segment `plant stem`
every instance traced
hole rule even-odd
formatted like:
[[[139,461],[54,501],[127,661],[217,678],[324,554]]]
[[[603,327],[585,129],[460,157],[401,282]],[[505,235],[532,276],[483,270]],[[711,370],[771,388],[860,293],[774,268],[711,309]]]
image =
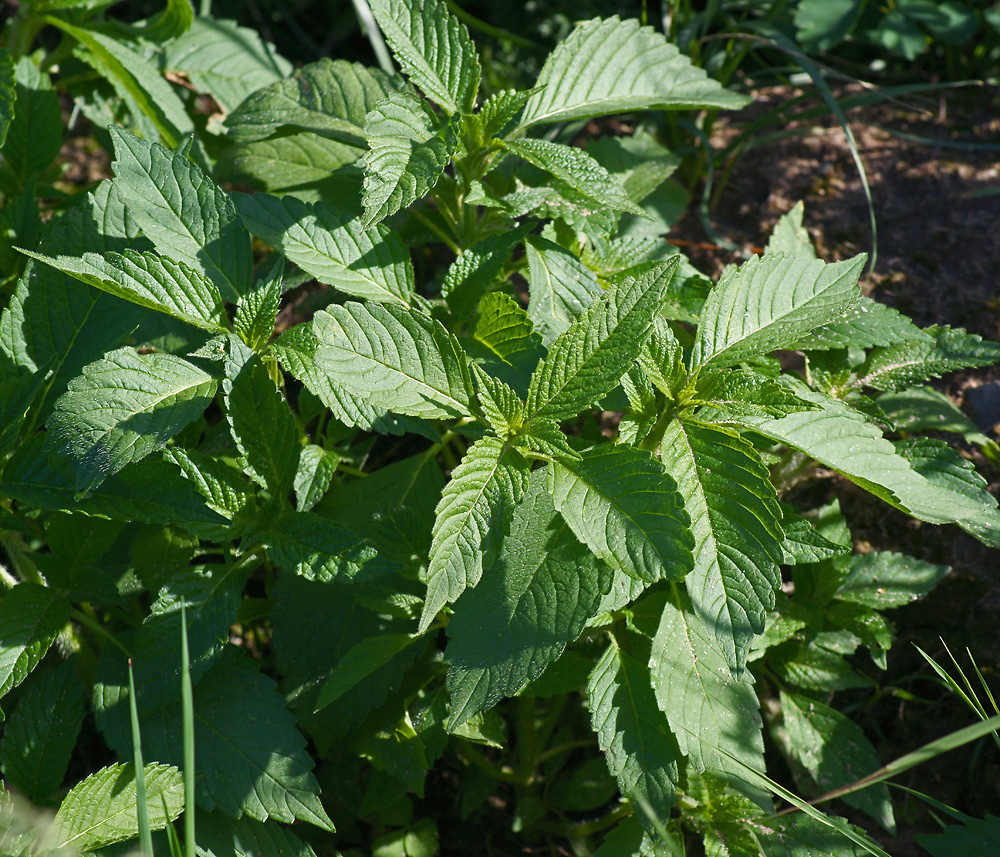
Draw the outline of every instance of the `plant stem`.
[[[470,744],[464,741],[459,741],[456,745],[460,756],[465,760],[489,776],[500,781],[515,783],[522,783],[522,779],[516,772],[489,761]]]

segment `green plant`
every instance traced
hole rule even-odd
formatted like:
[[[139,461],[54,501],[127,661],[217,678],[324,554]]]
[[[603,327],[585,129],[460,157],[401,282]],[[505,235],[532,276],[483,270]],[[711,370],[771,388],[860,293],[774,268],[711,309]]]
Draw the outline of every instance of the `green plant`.
[[[479,60],[467,31],[440,0],[376,0],[371,7],[404,77],[337,60],[311,64],[246,96],[225,118],[230,140],[214,172],[271,192],[227,193],[200,164],[195,141],[171,147],[111,126],[114,177],[68,207],[23,254],[29,260],[0,319],[3,599],[0,603],[0,695],[13,702],[0,744],[4,780],[37,803],[57,805],[57,838],[86,820],[61,787],[70,759],[140,759],[150,828],[181,813],[194,719],[198,848],[208,854],[471,853],[454,819],[480,813],[488,796],[505,802],[512,833],[586,854],[683,853],[685,836],[702,836],[709,854],[884,853],[861,830],[813,808],[764,774],[764,720],[803,788],[836,789],[890,830],[893,813],[885,787],[850,788],[878,759],[859,726],[829,705],[829,692],[872,683],[860,647],[882,665],[893,634],[883,613],[931,589],[947,569],[889,552],[856,555],[838,504],[796,509],[791,489],[833,471],[921,522],[956,523],[993,548],[1000,543],[997,504],[970,463],[944,441],[894,432],[912,388],[953,369],[997,363],[1000,347],[959,330],[920,327],[860,294],[861,257],[828,265],[814,256],[796,209],[779,223],[765,253],[709,283],[662,237],[684,200],[668,179],[678,160],[647,133],[596,139],[582,149],[532,134],[560,123],[646,109],[739,107],[745,100],[721,88],[651,29],[615,18],[586,21],[548,57],[533,88],[479,99]],[[106,808],[130,807],[116,840],[136,835],[134,777],[114,762],[127,787]],[[807,814],[774,817],[773,793]],[[440,794],[453,796],[456,808],[423,813]],[[190,639],[189,664],[176,647],[182,627]],[[996,729],[995,717],[950,743]]]

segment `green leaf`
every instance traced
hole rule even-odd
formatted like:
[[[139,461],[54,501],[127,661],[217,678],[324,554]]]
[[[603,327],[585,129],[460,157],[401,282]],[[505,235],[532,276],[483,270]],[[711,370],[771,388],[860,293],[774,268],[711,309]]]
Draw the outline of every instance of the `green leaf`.
[[[852,557],[848,574],[835,594],[837,598],[881,610],[903,606],[930,592],[950,571],[949,567],[930,563],[899,553],[887,551],[879,551]]]
[[[121,129],[110,128],[116,158],[113,164],[115,183],[126,197],[128,213],[160,252],[201,272],[217,286],[224,299],[234,303],[251,286],[252,262],[250,240],[229,197],[180,151],[172,152],[157,143],[151,144]]]
[[[875,346],[885,346],[914,340],[930,342],[931,336],[919,328],[908,318],[894,309],[863,295],[856,306],[848,311],[840,320],[819,326],[790,347],[803,350],[819,350],[842,349],[851,347],[868,348]]]
[[[396,634],[394,635],[372,636],[360,641],[346,653],[322,686],[315,707],[316,712],[335,702],[358,683],[389,663],[402,651],[420,638],[412,634]]]
[[[868,688],[872,683],[854,671],[841,654],[815,642],[791,656],[773,660],[771,665],[782,681],[819,694],[854,688]],[[851,635],[855,645],[860,641]]]
[[[318,198],[340,198],[345,210],[360,211],[360,200],[354,198],[361,185],[361,176],[357,170],[341,169],[354,165],[364,151],[307,131],[264,140],[234,144],[224,151],[215,165],[213,173],[217,181],[244,185],[280,195],[289,194],[304,201],[314,201]],[[354,185],[349,199],[337,181],[347,184],[353,181]]]
[[[878,405],[898,430],[913,433],[930,431],[953,432],[964,437],[968,442],[983,446],[991,441],[982,433],[971,419],[946,395],[931,387],[923,386],[892,393],[884,393],[876,399]]]
[[[256,30],[239,26],[234,21],[198,16],[192,22],[187,32],[164,45],[163,63],[167,71],[184,74],[198,92],[209,93],[224,111],[229,112],[231,120],[238,105],[254,93],[288,75],[293,70],[293,65],[279,55],[261,36]]]
[[[729,757],[760,771],[765,769],[761,731],[762,723],[750,673],[744,671],[742,679],[736,679],[731,673],[728,661],[717,648],[716,635],[697,613],[667,600],[652,646],[650,661],[653,688],[660,708],[665,713],[680,748],[697,771],[707,771],[726,777],[733,786],[762,806],[766,806],[766,800],[753,784],[745,779],[741,765]]]
[[[770,254],[753,258],[738,268],[727,270],[709,295],[702,312],[692,353],[691,365],[694,369],[705,365],[730,366],[753,357],[788,347],[816,327],[837,319],[857,302],[859,295],[857,281],[865,261],[863,254],[848,261],[827,265],[818,260]]]
[[[513,298],[501,292],[491,292],[484,295],[479,305],[478,314],[472,334],[474,343],[485,351],[487,358],[487,367],[492,374],[504,381],[522,396],[527,392],[531,374],[544,354],[540,339],[534,330],[526,312]]]
[[[865,857],[873,852],[848,840],[842,832],[807,816],[797,814],[781,819],[778,823],[768,820],[750,822],[769,857]],[[855,831],[860,841],[864,834],[859,828],[847,828]],[[835,819],[843,824],[842,819]]]
[[[683,362],[683,348],[664,318],[657,317],[640,351],[638,361],[648,379],[667,397],[674,398],[686,379],[687,375]],[[650,403],[650,417],[656,414],[655,395]],[[637,401],[643,399],[643,394],[637,389],[633,392],[638,393]],[[633,410],[640,410],[634,403]]]
[[[573,417],[615,387],[638,353],[644,336],[651,324],[677,262],[666,262],[635,279],[627,278],[604,293],[553,343],[546,358],[541,362],[532,377],[527,398],[527,416],[560,420]]]
[[[782,563],[789,565],[816,563],[836,557],[848,556],[851,552],[851,546],[834,543],[824,536],[807,520],[799,515],[791,506],[781,502],[781,527],[784,534],[784,539],[781,546],[783,555]]]
[[[349,578],[356,574],[361,563],[372,556],[370,549],[360,549],[357,537],[347,529],[332,520],[311,512],[295,511],[283,514],[259,534],[267,546],[270,558],[276,564],[296,574],[310,578],[331,579],[341,576]]]
[[[364,125],[366,117],[388,94],[405,90],[402,80],[377,69],[371,69],[357,63],[325,58],[297,69],[290,77],[256,88],[226,119],[229,136],[239,143],[263,140],[283,128],[291,127],[311,132],[360,149],[365,149]]]
[[[9,127],[15,115],[15,102],[17,95],[13,58],[5,48],[0,48],[0,150],[4,146]]]
[[[365,212],[362,225],[368,228],[423,197],[436,184],[457,148],[457,140],[450,133],[447,139],[435,130],[437,119],[424,103],[409,93],[397,92],[386,96],[366,117],[364,132],[370,148],[364,158],[365,176],[363,198]]]
[[[879,761],[874,748],[856,723],[837,711],[816,701],[782,691],[780,695],[785,752],[793,755],[811,775],[822,793],[847,785],[879,768]],[[844,801],[869,815],[891,833],[895,831],[895,823],[888,788],[883,782],[844,796]]]
[[[513,250],[534,227],[534,223],[525,223],[513,229],[496,235],[492,235],[461,252],[448,269],[443,280],[441,292],[453,314],[462,317],[468,315],[488,292],[507,262]]]
[[[795,10],[794,21],[797,32],[797,39],[808,51],[827,51],[846,37],[856,23],[864,5],[863,0],[803,0]]]
[[[768,472],[752,445],[730,430],[694,421],[671,421],[663,438],[661,454],[666,469],[676,481],[690,518],[695,543],[694,570],[685,580],[695,610],[714,631],[717,647],[736,674],[742,674],[752,636],[763,632],[766,613],[775,606],[775,591],[780,587],[783,535],[780,524],[781,512]]]
[[[529,433],[516,436],[513,440],[517,448],[522,451],[527,450],[553,462],[580,460],[581,454],[570,445],[566,436],[555,421],[536,420],[531,423]]]
[[[364,299],[410,303],[414,298],[414,276],[408,250],[396,233],[382,226],[364,230],[356,218],[337,212],[321,202],[313,207],[290,196],[279,198],[260,193],[252,195],[236,194],[232,198],[247,228],[309,274],[347,294]]]
[[[620,444],[608,443],[584,453],[579,461],[554,462],[549,466],[548,484],[555,505],[577,536],[594,554],[617,570],[646,583],[667,579],[681,579],[692,568],[691,549],[694,544],[689,531],[689,521],[676,485],[665,469],[648,452]]]
[[[940,834],[916,834],[915,841],[934,857],[964,857],[975,854],[988,854],[1000,845],[1000,817],[988,814],[982,819],[966,819],[962,825],[947,825]]]
[[[22,682],[41,660],[69,619],[69,604],[50,589],[34,583],[19,583],[10,589],[0,603],[0,688],[0,698]]]
[[[595,274],[567,250],[552,242],[538,236],[531,236],[524,242],[529,269],[529,294],[528,315],[546,347],[550,347],[603,291]]]
[[[0,136],[2,161],[0,161],[0,187],[6,196],[15,196],[51,165],[59,152],[63,137],[59,98],[48,75],[40,72],[30,57],[22,57],[12,69],[9,54],[5,54],[7,60],[4,64],[6,84],[2,89],[5,94],[0,96],[0,125],[4,129]]]
[[[521,426],[524,406],[514,390],[501,381],[493,378],[473,363],[472,367],[477,387],[477,396],[484,415],[490,426],[497,435],[506,439],[515,433]]]
[[[350,302],[315,314],[313,321],[313,331],[320,344],[315,356],[317,366],[331,376],[347,392],[365,398],[373,407],[383,407],[394,412],[429,418],[452,418],[470,415],[474,393],[466,357],[455,337],[435,319],[397,304],[361,304]]]
[[[233,323],[233,331],[251,348],[258,351],[262,350],[274,332],[275,322],[282,296],[282,280],[284,272],[284,260],[279,256],[271,270],[255,283],[253,289],[241,296]]]
[[[59,847],[70,846],[87,851],[138,837],[139,831],[135,769],[133,765],[113,764],[94,773],[70,790],[61,804],[54,821],[59,829]],[[181,814],[184,805],[183,776],[177,768],[160,764],[146,764],[142,770],[149,813],[148,822],[152,830],[162,829]]]
[[[1000,345],[959,329],[934,326],[924,330],[930,339],[911,341],[874,349],[857,372],[859,385],[886,391],[896,391],[923,381],[957,369],[992,365],[1000,361]]]
[[[772,231],[765,249],[765,253],[775,253],[790,256],[798,256],[813,259],[818,258],[809,234],[803,225],[804,206],[801,200],[778,220]]]
[[[164,459],[176,465],[186,479],[193,483],[199,493],[205,498],[208,508],[227,519],[232,520],[250,513],[253,508],[253,488],[241,471],[222,460],[193,450],[186,450],[174,445],[164,452]]]
[[[372,0],[371,7],[377,21],[405,74],[433,101],[450,113],[471,113],[475,104],[481,73],[477,52],[465,26],[450,14],[443,0]]]
[[[677,742],[665,723],[652,689],[648,670],[613,641],[596,665],[587,682],[587,689],[592,725],[611,772],[618,780],[621,793],[636,804],[639,817],[651,834],[659,821],[668,817],[673,806],[675,785],[678,780],[678,765],[681,755]]]
[[[519,453],[509,449],[498,439],[487,436],[473,444],[452,474],[451,481],[446,485],[436,510],[427,576],[428,589],[420,624],[421,631],[426,630],[440,609],[460,596],[462,592],[478,583],[485,567],[492,562],[511,519],[511,514],[527,488],[529,467]]]
[[[750,369],[732,369],[728,370],[710,370],[699,374],[695,404],[704,403],[733,415],[755,415],[780,417],[799,411],[816,409],[815,405],[800,398],[775,380]]]
[[[252,353],[244,364],[238,365],[232,356],[227,356],[226,377],[223,382],[227,420],[236,446],[244,457],[246,473],[261,485],[267,487],[275,497],[285,496],[292,486],[297,467],[300,448],[298,432],[294,417],[263,362]]]
[[[45,801],[61,786],[84,718],[84,688],[73,660],[67,660],[55,669],[37,672],[28,679],[16,707],[5,724],[0,749],[0,763],[5,781],[36,803]]]
[[[610,572],[576,540],[551,503],[542,471],[537,471],[523,499],[513,511],[510,530],[493,562],[486,566],[476,588],[465,591],[454,606],[455,613],[447,627],[449,641],[445,656],[449,666],[447,685],[451,700],[449,731],[454,731],[476,713],[490,708],[505,697],[515,696],[562,655],[566,645],[580,634],[599,603],[602,594],[610,585]]]
[[[94,287],[145,308],[165,313],[184,322],[212,332],[228,332],[228,321],[222,299],[216,286],[199,272],[186,265],[150,252],[138,253],[127,249],[122,253],[109,253],[103,257],[95,253],[86,253],[80,258],[60,255],[51,257],[23,250],[24,254]]]
[[[188,0],[166,0],[166,5],[157,13],[134,24],[126,25],[130,34],[154,43],[161,43],[173,40],[181,36],[189,30],[195,19],[194,10]]]
[[[688,797],[695,805],[691,810],[690,826],[703,836],[706,857],[758,857],[761,853],[758,842],[747,821],[762,814],[760,808],[740,795],[727,791],[726,781],[707,773],[700,775],[689,772],[685,791]]]
[[[296,506],[297,511],[309,511],[320,501],[332,482],[340,457],[334,452],[329,452],[321,447],[313,444],[308,444],[302,448],[294,483]]]
[[[76,488],[81,491],[92,491],[110,475],[164,447],[169,440],[189,423],[202,414],[214,398],[217,383],[211,376],[181,358],[162,353],[138,354],[132,348],[122,348],[83,368],[82,375],[70,382],[68,391],[56,401],[54,411],[48,422],[48,441],[53,449],[71,458]]]
[[[497,90],[485,100],[477,113],[470,117],[466,117],[467,126],[474,129],[472,133],[485,142],[504,136],[512,130],[515,122],[519,117],[525,104],[539,89],[521,90]]]
[[[651,837],[644,829],[635,815],[626,818],[605,836],[599,848],[594,853],[594,857],[667,857],[675,857],[684,853],[676,842],[664,842],[659,834]]]
[[[246,816],[236,820],[217,810],[211,813],[198,812],[196,830],[199,857],[317,857],[312,848],[276,822],[260,822]]]
[[[650,196],[677,168],[681,162],[680,157],[658,143],[650,133],[640,129],[630,136],[604,136],[588,143],[587,150],[606,170],[621,182],[629,196],[635,202],[639,202]]]
[[[580,196],[584,204],[599,210],[625,211],[645,216],[645,212],[630,199],[621,183],[615,178],[596,160],[582,149],[541,139],[526,138],[518,140],[507,140],[502,144],[506,150],[561,180]]]
[[[615,16],[605,19],[595,18],[581,25],[549,55],[535,84],[544,88],[529,101],[521,118],[520,128],[587,117],[652,109],[678,109],[692,107],[740,108],[747,103],[745,97],[727,91],[696,67],[660,34],[634,20],[623,21]]]

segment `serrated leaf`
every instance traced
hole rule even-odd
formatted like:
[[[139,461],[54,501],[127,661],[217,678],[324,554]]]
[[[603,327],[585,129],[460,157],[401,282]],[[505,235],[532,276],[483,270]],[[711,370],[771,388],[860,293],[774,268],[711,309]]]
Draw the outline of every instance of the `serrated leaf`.
[[[519,453],[508,448],[497,438],[486,436],[472,445],[445,487],[436,511],[427,577],[428,590],[420,623],[421,631],[425,630],[442,607],[458,598],[468,588],[474,587],[498,550],[512,512],[527,488],[529,467]]]
[[[781,819],[778,823],[767,820],[750,822],[756,832],[769,857],[864,857],[871,854],[871,850],[849,841],[842,832],[807,816],[798,814]],[[860,838],[865,834],[858,828],[852,828]]]
[[[84,688],[73,660],[67,660],[55,669],[33,674],[26,684],[17,705],[4,725],[3,737],[0,743],[0,765],[5,781],[37,804],[49,798],[62,784],[84,717]]]
[[[919,834],[915,837],[916,842],[934,857],[964,857],[975,854],[986,854],[1000,846],[1000,818],[988,813],[984,819],[966,818],[961,825],[955,824],[944,827],[943,832],[935,835]]]
[[[544,88],[529,101],[518,126],[524,128],[537,124],[649,109],[677,109],[689,107],[740,108],[747,103],[744,97],[727,91],[696,67],[660,34],[634,20],[623,21],[615,16],[605,19],[595,18],[581,25],[549,55],[535,84]]]
[[[761,854],[758,842],[747,821],[762,815],[760,808],[742,796],[728,791],[726,781],[707,773],[700,775],[688,772],[686,794],[695,805],[691,811],[690,826],[703,836],[706,857],[757,857]]]
[[[897,430],[915,433],[929,431],[953,432],[962,435],[967,441],[981,445],[988,443],[989,439],[982,433],[971,419],[946,395],[930,387],[924,386],[911,388],[898,392],[879,395],[876,402]]]
[[[449,12],[444,0],[372,0],[371,7],[376,19],[405,74],[432,100],[450,113],[472,111],[477,96],[481,71],[477,52],[465,26]]]
[[[931,591],[950,571],[949,567],[930,563],[900,553],[888,551],[879,551],[852,557],[847,575],[836,592],[836,598],[881,610],[902,606],[913,601]]]
[[[863,295],[856,306],[848,311],[840,320],[819,326],[789,347],[804,350],[820,350],[841,349],[850,347],[867,348],[875,346],[885,346],[912,340],[931,341],[931,337],[902,313]]]
[[[261,359],[252,353],[242,366],[229,355],[226,361],[226,376],[223,382],[227,420],[236,446],[245,459],[246,473],[277,497],[285,496],[291,487],[296,473],[300,446],[295,419]],[[261,432],[261,426],[268,427]]]
[[[809,234],[803,225],[804,206],[801,199],[787,212],[779,218],[772,231],[765,249],[765,253],[774,253],[791,256],[801,256],[813,259],[818,258]]]
[[[529,433],[516,436],[513,441],[519,449],[532,451],[553,462],[564,461],[577,461],[581,459],[581,454],[570,445],[566,436],[555,421],[535,420],[531,424]]]
[[[54,822],[59,828],[59,847],[69,846],[87,851],[137,837],[139,833],[135,769],[133,765],[113,764],[94,773],[73,788],[62,801]],[[178,817],[184,808],[183,775],[176,767],[160,764],[146,764],[143,769],[150,830],[159,830]]]
[[[196,821],[198,857],[317,857],[312,848],[278,823],[272,821],[260,822],[245,816],[236,820],[217,810],[211,813],[199,812]]]
[[[528,315],[547,348],[578,319],[595,298],[603,292],[595,274],[567,250],[552,242],[538,236],[526,238],[525,246],[529,269],[529,294]]]
[[[734,415],[755,415],[781,417],[798,411],[815,410],[815,405],[800,398],[775,380],[750,369],[730,369],[699,373],[695,404],[703,403]]]
[[[752,445],[733,432],[693,420],[671,421],[663,437],[661,456],[667,471],[676,481],[690,518],[695,543],[694,570],[685,580],[695,610],[714,631],[717,647],[737,675],[742,674],[752,636],[763,632],[765,614],[774,607],[774,592],[780,587],[783,533],[780,526],[781,512],[769,474]]]
[[[297,511],[309,511],[318,503],[329,488],[335,474],[339,459],[338,455],[314,444],[308,444],[302,448],[294,483],[296,506]]]
[[[360,641],[347,652],[321,687],[315,707],[317,712],[335,702],[349,690],[387,664],[420,637],[412,634],[396,634],[394,635],[372,636]]]
[[[0,682],[0,698],[22,682],[41,660],[69,619],[69,603],[49,589],[38,584],[22,582],[12,587],[0,602]]]
[[[317,367],[330,374],[346,392],[366,398],[373,406],[386,408],[394,412],[429,418],[470,416],[474,393],[466,359],[459,343],[437,320],[397,304],[361,304],[350,302],[315,314],[313,321],[313,331],[320,344],[315,356]]]
[[[537,471],[523,499],[513,511],[510,530],[493,562],[486,567],[478,584],[459,598],[448,626],[449,642],[445,657],[449,664],[447,687],[452,700],[448,729],[452,732],[476,713],[490,708],[505,697],[514,696],[562,655],[565,646],[581,633],[610,583],[610,572],[575,539],[552,505],[542,472]]]
[[[448,269],[443,280],[441,292],[452,312],[460,317],[470,314],[488,291],[508,260],[513,250],[535,226],[531,223],[525,223],[509,231],[490,236],[466,249],[458,256]]]
[[[279,55],[254,29],[238,26],[235,21],[198,16],[192,22],[187,32],[164,45],[164,67],[171,72],[185,74],[197,91],[210,94],[224,111],[232,113],[243,100],[289,74],[294,66]]]
[[[676,841],[664,842],[659,834],[651,837],[644,829],[637,817],[633,815],[626,818],[605,836],[600,846],[594,853],[594,857],[656,857],[674,857],[681,852]]]
[[[782,691],[780,695],[785,752],[793,755],[811,775],[821,794],[851,783],[879,769],[879,760],[874,748],[856,723],[837,711],[816,701]],[[890,832],[895,832],[895,823],[888,788],[883,782],[844,796],[844,801],[869,815]]]
[[[526,312],[513,298],[501,292],[490,292],[482,297],[472,335],[474,343],[485,351],[488,369],[497,377],[506,382],[520,395],[524,395],[527,391],[531,375],[544,353],[540,339],[534,330]]]
[[[214,398],[217,383],[210,375],[184,360],[169,354],[139,354],[128,347],[113,352],[84,368],[82,375],[70,382],[68,391],[56,401],[54,411],[48,422],[48,441],[53,449],[71,458],[76,490],[92,491],[110,475],[160,449],[178,432],[203,413]]]
[[[386,96],[366,117],[364,130],[369,149],[364,158],[365,176],[363,198],[365,212],[362,225],[368,228],[423,197],[436,184],[457,148],[457,139],[450,133],[447,138],[435,129],[436,119],[425,104],[409,93],[397,92]]]
[[[803,563],[815,563],[836,557],[848,556],[851,551],[850,546],[836,544],[825,537],[807,520],[801,516],[789,505],[781,503],[781,527],[785,537],[782,543],[782,564],[793,565]]]
[[[271,269],[255,284],[253,288],[240,298],[233,322],[233,330],[248,346],[258,351],[262,350],[274,332],[275,322],[282,296],[282,280],[284,272],[284,260],[280,256]]]
[[[209,508],[228,519],[234,519],[253,506],[253,490],[251,484],[239,470],[221,460],[194,450],[188,450],[175,446],[164,451],[164,458],[177,466],[185,478],[191,481],[206,501]]]
[[[365,116],[383,99],[393,92],[402,91],[405,87],[400,78],[356,63],[324,58],[297,69],[290,77],[270,83],[249,95],[226,119],[229,136],[239,143],[263,140],[283,128],[289,126],[314,133],[360,149],[366,146],[364,131]]]
[[[313,206],[289,196],[279,198],[259,193],[254,195],[234,194],[233,200],[248,229],[316,279],[355,297],[383,301],[399,301],[408,305],[414,298],[414,276],[408,250],[397,234],[381,226],[364,230],[357,218],[338,212],[321,202]]]
[[[181,152],[172,152],[156,143],[151,144],[121,129],[110,128],[115,154],[113,166],[115,182],[126,196],[128,213],[161,253],[200,271],[217,286],[224,299],[234,303],[250,287],[252,275],[252,260],[250,242],[232,202],[221,189]]]
[[[357,537],[344,527],[332,520],[311,512],[296,511],[283,514],[259,534],[267,546],[269,555],[273,562],[293,573],[308,578],[332,579],[341,576],[348,579],[356,574],[361,564],[372,556],[371,549],[361,548]]]
[[[52,163],[58,154],[62,142],[63,132],[59,98],[48,75],[41,72],[30,57],[24,55],[14,65],[5,50],[4,75],[6,84],[0,97],[0,142],[2,146],[2,160],[0,164],[0,187],[7,196],[15,196]]]
[[[678,766],[681,756],[677,742],[666,725],[650,684],[649,671],[613,641],[596,665],[587,682],[587,690],[592,724],[610,771],[617,778],[622,795],[637,803],[637,814],[647,828],[655,828],[657,821],[668,817],[673,806],[675,785],[679,779]]]
[[[749,671],[739,680],[732,675],[727,660],[718,649],[714,633],[696,612],[667,600],[652,646],[650,665],[652,684],[658,704],[667,717],[681,750],[698,772],[708,771],[726,777],[733,786],[763,807],[767,803],[755,786],[744,779],[741,767],[730,756],[759,771],[765,770],[761,732],[762,722]]]
[[[496,434],[506,439],[520,428],[523,416],[523,404],[515,391],[501,381],[492,377],[473,363],[472,368],[477,387],[477,396],[484,415]]]
[[[781,680],[785,683],[818,693],[827,693],[838,690],[870,687],[871,682],[853,670],[840,652],[834,651],[815,641],[794,654],[773,659],[770,664]],[[848,649],[856,646],[861,642],[850,634],[852,642]],[[815,640],[820,640],[821,634]]]
[[[611,210],[628,212],[645,217],[645,212],[630,199],[621,183],[607,172],[601,164],[582,149],[541,139],[526,138],[517,140],[507,140],[502,144],[506,150],[552,175],[567,185],[581,197],[584,204],[598,211]]]
[[[532,377],[525,410],[529,419],[536,416],[559,420],[573,417],[615,387],[638,353],[645,333],[651,325],[676,264],[667,261],[636,279],[629,278],[611,287],[588,307],[586,311],[553,343],[546,358],[541,362]]]
[[[466,119],[467,123],[475,128],[483,143],[503,136],[513,129],[515,121],[519,118],[523,107],[539,89],[528,90],[498,90],[485,100],[476,114]]]
[[[683,348],[664,318],[657,317],[642,345],[638,358],[638,362],[647,377],[664,395],[673,398],[682,385],[687,375],[683,362]],[[643,395],[636,388],[636,402],[633,402],[633,410],[642,410],[634,406]],[[656,410],[653,406],[651,413]]]
[[[818,326],[834,321],[856,304],[859,296],[857,281],[865,260],[863,254],[848,261],[827,265],[818,260],[769,254],[763,257],[755,257],[738,268],[727,269],[709,296],[702,311],[691,358],[692,369],[712,364],[717,367],[733,365],[750,358],[789,346]]]
[[[629,196],[635,202],[639,202],[650,196],[677,168],[681,162],[680,157],[664,147],[647,131],[640,129],[630,136],[604,136],[588,143],[587,150],[599,163],[621,182]],[[662,226],[668,226],[669,222],[657,223],[656,233],[660,232]],[[644,207],[646,214],[651,213]]]
[[[676,485],[661,464],[647,452],[621,444],[605,444],[583,454],[581,460],[554,462],[549,466],[548,483],[555,505],[580,540],[614,569],[646,583],[667,579],[681,579],[692,567],[691,549],[694,543],[688,528],[689,521]]]
[[[1000,362],[1000,345],[959,329],[934,326],[923,331],[930,337],[919,341],[910,341],[874,349],[865,362],[857,371],[858,385],[886,391],[896,391],[947,372],[963,368],[986,366]]]
[[[340,198],[345,211],[360,213],[360,188],[362,177],[357,169],[342,169],[353,166],[363,154],[363,150],[308,132],[299,132],[264,140],[235,144],[226,149],[215,164],[213,175],[217,181],[247,186],[279,195],[290,195],[304,202],[314,202],[321,198]],[[343,189],[353,184],[350,195]]]

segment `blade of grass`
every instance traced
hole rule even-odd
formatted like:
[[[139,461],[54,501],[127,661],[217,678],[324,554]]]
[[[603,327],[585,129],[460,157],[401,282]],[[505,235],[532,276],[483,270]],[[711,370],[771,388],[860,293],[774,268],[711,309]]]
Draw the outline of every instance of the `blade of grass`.
[[[381,69],[388,74],[393,74],[395,69],[392,59],[381,32],[366,0],[351,0],[363,34],[367,37]]]
[[[190,664],[185,605],[181,604],[182,632],[181,649],[182,669],[181,673],[183,746],[184,764],[183,776],[184,780],[185,811],[184,813],[185,857],[196,857],[195,832],[195,755],[194,732],[193,692],[190,674]]]
[[[140,728],[137,710],[133,671],[131,658],[128,658],[130,716],[132,730],[133,750],[136,784],[137,812],[141,852],[147,857],[153,857],[152,841],[149,820],[144,774],[144,767],[141,749],[141,739]]]
[[[888,783],[890,787],[904,791],[917,797],[929,804],[929,805],[950,816],[960,823],[965,824],[973,820],[973,818],[939,801],[912,788],[895,783]]]

